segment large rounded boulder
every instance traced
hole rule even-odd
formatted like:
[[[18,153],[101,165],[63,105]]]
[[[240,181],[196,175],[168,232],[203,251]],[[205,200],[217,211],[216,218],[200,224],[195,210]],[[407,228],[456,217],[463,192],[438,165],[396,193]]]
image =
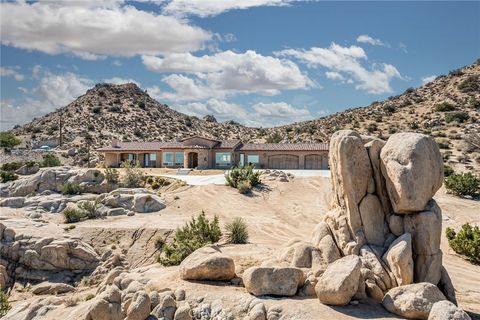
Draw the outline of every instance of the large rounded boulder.
[[[385,178],[387,190],[394,212],[398,214],[422,211],[426,206],[428,201],[433,198],[437,190],[441,187],[443,180],[443,160],[437,144],[434,139],[426,135],[415,133],[398,133],[392,135],[382,149],[380,156],[381,160],[381,170]]]

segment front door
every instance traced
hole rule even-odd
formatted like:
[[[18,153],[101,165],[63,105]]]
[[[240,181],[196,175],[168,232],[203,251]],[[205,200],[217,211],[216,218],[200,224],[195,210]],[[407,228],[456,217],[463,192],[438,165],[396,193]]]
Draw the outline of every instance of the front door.
[[[188,160],[189,168],[194,168],[198,167],[198,153],[194,152],[192,152],[188,154]]]

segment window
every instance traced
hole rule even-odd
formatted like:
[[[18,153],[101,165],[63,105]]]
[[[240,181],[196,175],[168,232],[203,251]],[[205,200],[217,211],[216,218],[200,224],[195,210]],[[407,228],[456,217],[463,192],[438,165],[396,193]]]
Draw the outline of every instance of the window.
[[[173,165],[173,152],[163,152],[163,164],[166,165]]]
[[[231,153],[218,152],[217,154],[216,152],[216,164],[219,165],[230,165],[231,163]]]
[[[184,153],[182,152],[176,152],[175,155],[175,164],[178,165],[182,165],[183,167],[184,161]]]
[[[127,160],[131,161],[135,160],[135,155],[130,153],[129,153],[127,157]]]
[[[246,166],[245,165],[245,156],[242,152],[242,154],[240,154],[239,166],[242,167]]]
[[[151,153],[149,156],[149,160],[152,161],[156,161],[156,154],[155,153]]]
[[[259,162],[259,155],[247,155],[247,163],[250,164],[250,163],[253,164],[258,164]]]

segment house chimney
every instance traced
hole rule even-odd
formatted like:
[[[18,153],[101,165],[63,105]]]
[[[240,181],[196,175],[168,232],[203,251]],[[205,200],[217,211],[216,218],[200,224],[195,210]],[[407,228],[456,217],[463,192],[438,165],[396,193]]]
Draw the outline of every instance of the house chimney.
[[[115,138],[113,140],[112,138],[111,145],[111,146],[116,148],[119,147],[119,140]]]

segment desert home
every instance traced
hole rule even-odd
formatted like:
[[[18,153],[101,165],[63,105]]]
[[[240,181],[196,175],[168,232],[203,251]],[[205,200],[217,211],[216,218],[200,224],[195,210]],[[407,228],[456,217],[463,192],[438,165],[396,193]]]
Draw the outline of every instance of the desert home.
[[[254,164],[256,168],[267,169],[328,169],[328,144],[324,143],[243,143],[239,140],[218,140],[197,136],[193,136],[179,141],[171,142],[125,142],[113,141],[110,146],[98,149],[99,152],[104,154],[104,164],[108,167],[117,167],[124,161],[138,161],[142,167],[192,168],[205,169],[226,169],[236,166],[243,166],[247,164]]]

